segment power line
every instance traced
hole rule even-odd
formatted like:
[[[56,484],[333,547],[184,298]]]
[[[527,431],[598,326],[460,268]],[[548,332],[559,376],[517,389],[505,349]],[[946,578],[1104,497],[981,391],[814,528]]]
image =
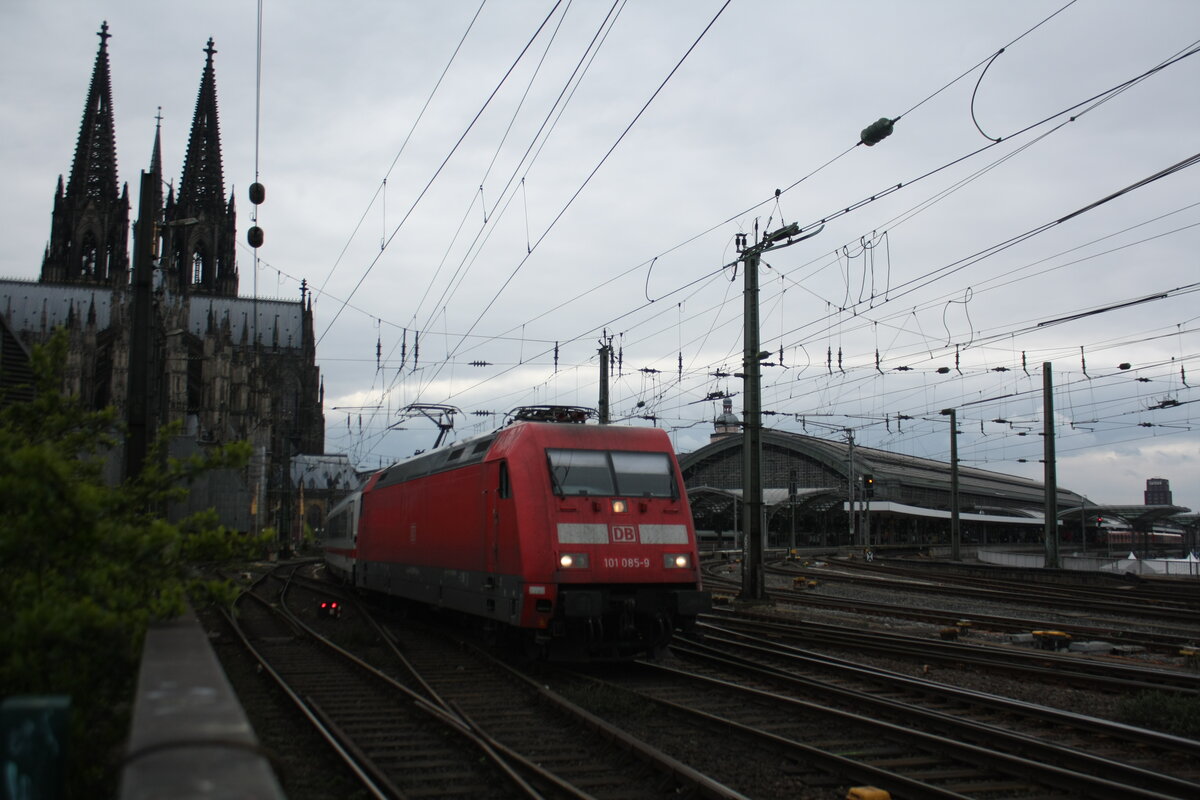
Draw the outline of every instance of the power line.
[[[481,0],[480,6],[476,11],[425,101],[375,192],[360,217],[343,248],[334,262],[318,290],[321,294],[337,269],[369,213],[385,188],[387,179],[391,174],[407,146],[412,136],[462,48],[468,36],[488,0]]]
[[[562,0],[558,0],[544,19],[525,46],[472,119],[401,219],[366,269],[347,298],[346,303],[355,295],[386,250],[387,245],[392,241],[448,163],[496,95],[528,51],[543,29],[561,4]],[[317,341],[318,346],[337,321],[345,307],[345,302],[338,310]]]
[[[480,313],[468,330],[472,331],[491,308],[512,280],[528,260],[532,253],[550,233],[630,131],[661,92],[666,85],[727,8],[731,0],[726,0],[716,14],[628,124],[596,165],[555,216],[547,227],[532,245],[529,252],[512,271]]]

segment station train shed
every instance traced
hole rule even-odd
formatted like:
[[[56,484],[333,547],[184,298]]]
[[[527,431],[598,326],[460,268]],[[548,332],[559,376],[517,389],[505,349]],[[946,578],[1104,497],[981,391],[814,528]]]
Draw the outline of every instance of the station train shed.
[[[787,432],[766,429],[762,434],[762,475],[768,547],[934,545],[950,543],[952,472],[948,463]],[[1045,493],[1040,481],[958,465],[960,529],[963,544],[1042,543],[1044,534]],[[711,543],[732,547],[739,543],[743,464],[741,431],[727,408],[709,445],[678,457],[698,530]],[[1189,509],[1173,506],[1109,506],[1096,503],[1073,491],[1057,487],[1060,540],[1067,547],[1103,542],[1113,529],[1140,530],[1184,514]]]

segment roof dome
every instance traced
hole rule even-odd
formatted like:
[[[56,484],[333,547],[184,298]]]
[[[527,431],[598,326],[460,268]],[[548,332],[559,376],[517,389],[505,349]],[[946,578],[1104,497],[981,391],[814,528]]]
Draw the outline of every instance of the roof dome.
[[[732,412],[732,400],[726,397],[723,402],[723,411],[714,421],[714,430],[713,439],[720,438],[732,434],[741,432],[741,420]]]

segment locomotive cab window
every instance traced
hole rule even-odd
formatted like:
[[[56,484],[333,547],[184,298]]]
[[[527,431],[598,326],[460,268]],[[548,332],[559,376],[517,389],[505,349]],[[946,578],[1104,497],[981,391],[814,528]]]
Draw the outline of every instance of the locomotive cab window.
[[[674,478],[668,456],[664,453],[626,452],[612,452],[611,457],[616,476],[618,492],[623,496],[667,497],[676,498]]]
[[[553,488],[556,494],[562,495],[657,497],[668,497],[673,499],[678,496],[669,458],[666,453],[548,449],[547,454]]]
[[[587,495],[612,496],[615,492],[612,472],[606,451],[595,451],[548,449],[547,454],[549,462],[553,486],[556,493],[562,495]]]

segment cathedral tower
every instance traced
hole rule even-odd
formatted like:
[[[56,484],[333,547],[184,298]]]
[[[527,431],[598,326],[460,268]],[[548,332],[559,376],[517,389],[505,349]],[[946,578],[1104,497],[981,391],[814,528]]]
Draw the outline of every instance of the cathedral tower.
[[[115,287],[127,285],[129,268],[128,237],[130,207],[127,186],[118,191],[111,81],[107,47],[108,27],[106,21],[98,34],[101,42],[96,58],[69,180],[65,188],[60,174],[54,200],[50,241],[44,254],[40,280],[45,283],[88,284]]]
[[[213,56],[217,52],[210,37],[204,51],[207,56],[196,105],[178,197],[172,189],[167,198],[161,235],[161,256],[167,287],[174,292],[237,297],[238,287],[236,260],[236,211],[233,197],[225,198]]]
[[[225,194],[211,38],[204,50],[206,57],[180,184],[168,189],[164,181],[161,114],[155,129],[148,170],[141,172],[138,208],[131,209],[127,189],[118,193],[108,49],[108,25],[104,24],[70,179],[59,178],[50,237],[39,282],[0,278],[0,343],[7,354],[12,336],[26,346],[43,343],[61,326],[69,332],[63,387],[91,408],[114,407],[118,418],[134,422],[121,446],[130,454],[139,449],[138,437],[178,422],[184,433],[171,439],[171,455],[185,457],[217,444],[248,440],[258,455],[245,471],[204,477],[191,485],[186,503],[172,509],[171,514],[216,507],[222,523],[241,531],[271,526],[290,531],[296,500],[288,479],[296,454],[319,455],[325,450],[321,376],[316,360],[312,296],[303,282],[299,301],[237,297],[235,201]],[[122,455],[116,452],[105,469],[112,480],[120,480]],[[130,211],[139,217],[130,247]]]

